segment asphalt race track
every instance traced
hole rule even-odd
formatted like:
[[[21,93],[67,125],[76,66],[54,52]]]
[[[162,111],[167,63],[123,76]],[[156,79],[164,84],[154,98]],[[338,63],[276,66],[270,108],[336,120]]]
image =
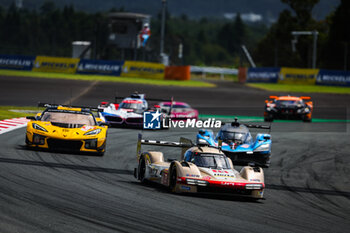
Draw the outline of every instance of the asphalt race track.
[[[24,147],[24,128],[0,135],[0,232],[7,232],[198,232],[345,232],[350,230],[350,171],[349,142],[350,138],[349,123],[340,122],[326,123],[313,123],[291,122],[289,123],[273,123],[272,137],[273,141],[272,149],[273,153],[271,167],[265,170],[265,200],[255,201],[236,197],[216,195],[178,195],[169,193],[167,189],[156,185],[143,185],[134,179],[132,171],[136,164],[136,139],[140,130],[113,128],[109,130],[106,154],[102,157],[74,154],[29,150]],[[284,93],[271,93],[230,83],[220,83],[218,88],[210,89],[166,87],[109,83],[100,83],[60,80],[0,77],[1,105],[33,106],[39,101],[72,102],[73,104],[96,105],[103,100],[113,99],[115,91],[120,95],[126,95],[135,90],[156,98],[164,98],[169,94],[179,100],[187,101],[207,114],[235,114],[256,116],[261,114],[264,99],[271,94],[286,94]],[[349,107],[350,97],[346,95],[333,95],[311,94],[315,104],[315,117],[333,119],[349,119],[347,111]],[[172,129],[160,131],[143,131],[144,138],[178,141],[180,135],[194,140],[196,133],[195,129]],[[144,149],[159,149],[166,153],[168,158],[179,158],[180,153],[179,149],[145,147]]]

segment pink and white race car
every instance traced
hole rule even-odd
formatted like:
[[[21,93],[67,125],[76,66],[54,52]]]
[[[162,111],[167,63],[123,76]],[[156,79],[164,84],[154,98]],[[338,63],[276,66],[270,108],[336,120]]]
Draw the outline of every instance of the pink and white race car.
[[[168,112],[171,108],[170,118],[173,120],[178,121],[176,120],[198,119],[198,111],[195,109],[191,108],[191,106],[184,102],[178,102],[172,101],[174,102],[163,102],[159,103],[157,107],[159,107],[161,112]]]

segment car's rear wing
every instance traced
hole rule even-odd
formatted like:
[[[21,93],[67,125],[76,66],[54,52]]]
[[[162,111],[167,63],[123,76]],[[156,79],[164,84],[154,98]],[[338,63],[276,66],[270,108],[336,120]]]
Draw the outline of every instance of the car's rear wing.
[[[271,130],[271,125],[260,125],[248,124],[244,124],[245,126],[249,128],[264,129]]]
[[[243,124],[238,122],[237,119],[236,117],[234,122],[222,122],[222,125],[229,124],[233,125],[231,126],[236,126],[238,127],[240,125],[244,125],[249,128],[265,129],[266,129],[270,130],[271,128],[271,124],[269,125],[264,125],[248,124]]]
[[[263,129],[269,130],[269,134],[271,131],[271,122],[270,125],[265,125],[249,124],[245,124],[239,123],[237,118],[236,117],[234,122],[222,122],[222,125],[229,124],[231,124],[231,126],[235,126],[238,127],[240,125],[244,125],[248,128]]]
[[[244,125],[249,128],[262,129],[270,130],[268,132],[270,135],[271,131],[271,122],[270,125],[260,125],[244,124]]]
[[[39,102],[38,105],[38,107],[52,108],[59,107],[75,108],[79,108],[83,111],[88,111],[99,112],[103,111],[103,109],[95,108],[97,107],[83,106],[68,105],[60,104],[44,103]]]
[[[138,161],[141,155],[141,146],[144,145],[162,146],[173,147],[177,147],[182,148],[181,158],[183,156],[187,149],[188,149],[194,146],[194,145],[190,139],[185,138],[181,137],[179,142],[164,141],[152,140],[146,139],[142,139],[142,134],[138,133],[137,151],[136,153]]]
[[[133,98],[142,100],[151,101],[168,102],[174,101],[171,99],[173,98],[169,99],[153,98],[147,98],[146,99],[145,94],[141,94],[135,93],[128,96],[115,96],[115,102],[116,102],[121,99],[129,98]]]
[[[311,97],[309,96],[301,96],[299,97],[303,100],[311,100]]]

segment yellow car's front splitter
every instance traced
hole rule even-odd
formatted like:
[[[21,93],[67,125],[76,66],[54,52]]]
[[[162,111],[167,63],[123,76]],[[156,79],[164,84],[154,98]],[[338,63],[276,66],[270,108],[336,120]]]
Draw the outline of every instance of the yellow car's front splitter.
[[[59,138],[51,137],[47,135],[37,134],[39,133],[26,132],[26,144],[31,147],[42,148],[53,150],[66,150],[73,151],[90,152],[94,152],[103,153],[105,150],[106,138],[90,137],[80,138],[82,139]]]

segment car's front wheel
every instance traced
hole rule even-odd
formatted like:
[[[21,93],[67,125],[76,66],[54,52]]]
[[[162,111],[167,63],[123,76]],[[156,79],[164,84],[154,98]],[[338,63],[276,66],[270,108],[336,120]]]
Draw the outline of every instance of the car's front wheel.
[[[138,174],[138,179],[143,183],[147,182],[146,181],[145,177],[146,169],[146,162],[144,156],[142,156],[139,161]]]
[[[172,165],[170,171],[169,185],[170,191],[174,193],[176,192],[177,182],[177,172],[176,165]]]

